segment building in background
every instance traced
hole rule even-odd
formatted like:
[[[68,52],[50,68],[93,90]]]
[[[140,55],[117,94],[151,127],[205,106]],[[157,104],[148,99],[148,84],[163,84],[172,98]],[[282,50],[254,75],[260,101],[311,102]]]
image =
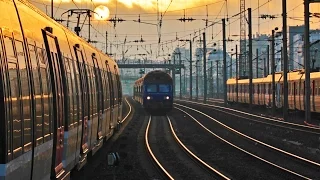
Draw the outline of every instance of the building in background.
[[[304,31],[304,25],[301,26],[289,26],[288,34],[289,42],[288,47],[289,45],[289,54],[288,59],[289,67],[288,69],[290,70],[297,69],[296,67],[299,65],[294,60],[297,54],[297,49],[294,48],[298,45],[297,44],[295,36],[298,35],[303,35]],[[301,69],[301,67],[298,68],[299,69]]]
[[[320,30],[311,30],[310,33],[310,69],[311,67],[314,71],[315,70],[320,68],[320,55],[318,52],[320,49]],[[303,69],[304,67],[304,35],[302,34],[297,34],[293,37],[294,43],[293,50],[293,69]]]

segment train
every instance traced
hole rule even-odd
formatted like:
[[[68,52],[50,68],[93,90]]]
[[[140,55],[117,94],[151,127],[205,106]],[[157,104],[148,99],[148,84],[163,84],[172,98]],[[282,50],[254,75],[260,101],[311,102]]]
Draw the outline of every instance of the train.
[[[289,110],[305,111],[305,72],[302,68],[299,70],[295,70],[288,73],[288,100]],[[253,79],[253,103],[254,105],[271,107],[273,103],[272,102],[272,76],[271,74],[265,77]],[[249,104],[249,79],[238,79],[233,78],[227,80],[227,98],[229,103],[240,103]],[[320,72],[311,72],[310,75],[311,100],[310,104],[311,108],[311,112],[320,113]],[[275,72],[275,100],[276,108],[282,108],[284,99],[283,98],[283,72]],[[238,80],[238,99],[237,96],[237,91],[236,84]]]
[[[1,0],[0,5],[0,58],[1,62],[0,77],[0,129],[0,179],[6,180],[27,179],[41,180],[46,179],[70,179],[70,172],[75,169],[82,169],[86,163],[89,156],[94,155],[113,134],[122,117],[122,92],[118,66],[112,59],[60,24],[49,17],[31,4],[24,0]]]
[[[171,111],[173,107],[173,81],[171,76],[167,73],[159,70],[155,70],[147,73],[147,74],[135,81],[133,89],[133,96],[135,100],[139,102],[148,113],[154,114],[165,114]]]

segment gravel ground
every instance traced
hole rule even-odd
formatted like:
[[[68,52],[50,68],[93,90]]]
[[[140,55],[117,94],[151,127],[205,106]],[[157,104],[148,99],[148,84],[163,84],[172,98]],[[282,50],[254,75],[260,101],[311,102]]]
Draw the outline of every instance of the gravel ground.
[[[241,132],[254,138],[267,143],[273,146],[280,148],[284,150],[309,159],[320,163],[320,129],[317,134],[303,132],[291,129],[281,128],[283,127],[274,126],[248,120],[244,118],[235,117],[229,115],[225,117],[225,113],[218,112],[211,108],[207,108],[207,107],[188,104],[190,106],[196,109],[200,110],[223,123]],[[186,104],[187,103],[181,103]]]
[[[288,122],[289,122],[306,125],[304,122],[305,121],[304,116],[304,112],[302,111],[289,111]],[[252,113],[259,115],[263,115],[269,117],[273,117],[272,114],[272,110],[273,109],[260,106],[255,106],[254,108],[254,112]],[[251,113],[249,109],[249,105],[245,104],[235,104],[231,105],[228,105],[228,107],[247,112]],[[314,125],[320,126],[320,115],[318,114],[312,113],[312,118],[310,122],[307,122]],[[283,116],[282,111],[281,109],[277,109],[274,117],[281,119],[282,119]],[[206,102],[210,104],[222,105],[224,105],[220,103],[216,103],[208,101]],[[203,102],[203,100],[199,100],[196,102]],[[185,100],[188,100],[188,98],[185,98]],[[224,100],[222,99],[217,99],[220,100]]]
[[[158,160],[174,179],[194,180],[197,179],[205,180],[210,179],[215,179],[216,176],[209,174],[208,171],[203,169],[196,164],[193,159],[192,159],[186,154],[175,140],[172,134],[167,118],[164,116],[153,116],[151,122],[149,133],[149,143],[152,150],[154,154]]]
[[[92,157],[90,157],[88,164],[80,171],[76,171],[72,172],[71,179],[80,180],[84,179],[97,180],[102,180],[115,178],[116,179],[122,179],[126,180],[131,179],[157,179],[157,172],[155,171],[151,162],[148,158],[145,152],[145,145],[140,143],[142,137],[144,137],[144,131],[146,124],[145,118],[145,114],[143,110],[140,105],[139,105],[130,98],[128,98],[129,102],[133,105],[133,112],[123,124],[119,131],[120,132],[115,133],[113,137]],[[107,164],[107,154],[111,152],[118,152],[120,156],[120,164],[116,167],[109,167]],[[124,109],[123,111],[128,113],[128,107],[124,105]],[[123,116],[127,115],[124,112]]]
[[[288,139],[293,138],[288,135],[288,130],[281,128],[272,126],[268,126],[264,124],[259,123],[255,123],[244,119],[238,118],[230,117],[230,115],[225,115],[225,113],[218,113],[212,109],[191,105],[190,106],[203,112],[231,127],[245,134],[257,139],[261,141],[272,145],[279,148],[298,155],[305,157],[311,157],[310,160],[314,160],[319,159],[319,155],[317,151],[314,152],[309,150],[309,148],[296,143],[283,142],[283,137],[286,137]],[[204,116],[194,112],[190,112],[190,114],[194,115],[207,127],[216,131],[221,131],[220,134],[226,138],[232,138],[235,143],[239,146],[270,161],[292,170],[293,170],[309,177],[315,177],[320,178],[319,168],[309,164],[298,161],[282,154],[265,147],[259,144],[250,141],[240,137],[233,137],[232,132],[224,133],[228,131],[227,130],[213,121]],[[303,138],[298,135],[300,135],[307,139],[310,134],[299,133],[293,137],[300,138]],[[319,145],[317,139],[313,144]],[[223,133],[221,129],[225,129]],[[297,132],[292,133],[296,134]],[[311,140],[310,143],[312,144]]]
[[[246,154],[239,150],[223,142],[217,138],[207,132],[203,129],[189,117],[179,111],[175,110],[171,114],[174,127],[178,136],[182,141],[189,149],[195,153],[202,159],[209,164],[224,174],[232,179],[294,179],[297,177],[289,175],[285,172],[267,164],[251,156]]]

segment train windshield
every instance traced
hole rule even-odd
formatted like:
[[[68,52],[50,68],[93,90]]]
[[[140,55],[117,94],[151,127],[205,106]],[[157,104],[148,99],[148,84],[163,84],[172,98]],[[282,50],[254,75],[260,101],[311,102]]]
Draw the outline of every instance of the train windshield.
[[[170,85],[162,84],[163,85],[159,85],[159,92],[161,92],[165,93],[170,92]]]
[[[150,93],[157,92],[157,85],[147,85],[146,87],[146,91]]]

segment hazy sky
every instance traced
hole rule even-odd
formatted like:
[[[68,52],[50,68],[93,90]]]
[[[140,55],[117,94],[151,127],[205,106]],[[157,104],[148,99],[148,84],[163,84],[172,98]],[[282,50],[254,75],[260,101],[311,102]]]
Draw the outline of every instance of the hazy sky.
[[[126,51],[126,57],[140,57],[136,54],[144,54],[148,52],[152,49],[152,58],[155,59],[157,50],[162,54],[170,54],[177,45],[184,46],[184,42],[168,42],[177,38],[189,39],[191,33],[194,37],[194,32],[206,27],[203,19],[207,19],[211,22],[219,21],[223,18],[229,17],[227,29],[227,36],[235,40],[239,40],[240,28],[239,16],[231,17],[240,11],[239,0],[171,0],[141,0],[92,0],[94,1],[76,0],[72,1],[68,0],[55,0],[54,9],[55,18],[67,20],[67,15],[62,16],[60,15],[68,9],[86,8],[94,10],[98,5],[103,5],[109,8],[111,18],[117,17],[127,21],[116,24],[115,28],[111,22],[94,20],[92,22],[94,29],[92,29],[91,39],[100,42],[94,45],[105,52],[105,34],[107,30],[109,43],[120,44],[112,47],[112,52],[120,55],[122,51]],[[246,9],[251,7],[253,10],[253,33],[270,34],[271,30],[275,27],[282,29],[281,16],[281,0],[246,0]],[[288,14],[288,25],[299,25],[303,24],[303,0],[288,0],[287,8]],[[208,46],[212,46],[213,42],[218,42],[222,40],[221,23],[205,29]],[[49,0],[33,0],[29,1],[48,14],[50,14]],[[314,29],[320,29],[320,18],[311,18],[310,26]],[[157,13],[158,9],[162,13],[167,9],[164,15],[161,30],[156,25],[159,17]],[[312,4],[310,9],[311,13],[320,13],[320,4]],[[185,16],[186,18],[191,17],[197,19],[192,22],[181,22],[176,20]],[[278,18],[272,19],[262,19],[257,17],[263,14],[275,15]],[[76,16],[70,17],[69,27],[71,30],[75,26]],[[88,27],[85,25],[81,34],[85,39],[88,35]],[[159,32],[161,32],[161,42],[167,44],[159,46],[158,43]],[[132,41],[141,39],[141,35],[145,43],[134,43]],[[228,49],[234,48],[236,41],[232,43],[228,43]],[[132,20],[138,20],[139,14],[142,23],[135,22]],[[193,48],[199,47],[196,41]],[[84,15],[79,22],[83,23]],[[161,61],[164,57],[158,57]],[[261,7],[258,9],[258,2]],[[66,21],[62,23],[66,26]],[[108,48],[109,53],[111,48]]]

